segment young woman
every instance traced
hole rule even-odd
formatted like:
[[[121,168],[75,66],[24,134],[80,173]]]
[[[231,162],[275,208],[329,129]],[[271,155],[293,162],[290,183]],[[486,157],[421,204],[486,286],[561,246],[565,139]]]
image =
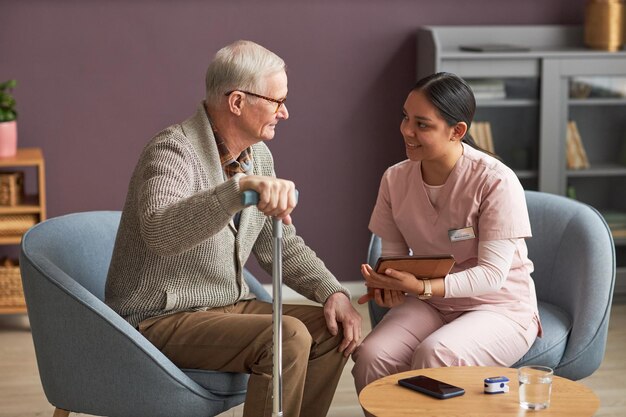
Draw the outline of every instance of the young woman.
[[[400,126],[408,159],[389,168],[383,176],[369,228],[382,239],[382,255],[407,255],[452,254],[457,262],[451,273],[444,278],[421,280],[406,272],[388,269],[379,275],[367,265],[362,265],[361,272],[370,291],[359,302],[365,302],[372,297],[378,305],[392,308],[353,354],[355,383],[358,393],[370,382],[387,375],[408,370],[433,367],[473,365],[490,366],[510,366],[524,355],[541,332],[534,285],[530,275],[533,270],[524,239],[532,236],[523,189],[515,174],[499,160],[478,148],[468,132],[475,110],[475,100],[470,88],[461,78],[449,73],[438,73],[420,80],[409,94],[404,104],[404,115]]]

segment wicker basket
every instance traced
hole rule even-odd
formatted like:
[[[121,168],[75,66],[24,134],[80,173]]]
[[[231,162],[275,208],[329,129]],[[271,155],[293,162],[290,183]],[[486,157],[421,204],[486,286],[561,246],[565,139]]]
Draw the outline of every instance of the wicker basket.
[[[4,215],[0,215],[0,237],[21,235],[38,222],[38,216],[34,214],[6,214]]]
[[[24,193],[23,183],[24,181],[24,173],[20,171],[16,171],[14,172],[0,172],[0,206],[14,206],[18,205],[22,202]]]
[[[25,306],[23,290],[19,266],[16,261],[6,260],[0,264],[0,307],[21,307]]]

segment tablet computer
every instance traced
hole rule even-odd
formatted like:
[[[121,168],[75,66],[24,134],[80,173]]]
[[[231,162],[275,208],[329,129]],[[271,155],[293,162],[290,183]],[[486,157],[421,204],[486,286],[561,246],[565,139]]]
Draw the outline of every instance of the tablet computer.
[[[379,258],[374,269],[378,273],[383,273],[388,268],[400,271],[408,272],[421,279],[441,278],[446,276],[451,270],[455,263],[454,255],[448,254],[442,254],[440,255],[431,255],[423,256],[415,255],[384,257]]]

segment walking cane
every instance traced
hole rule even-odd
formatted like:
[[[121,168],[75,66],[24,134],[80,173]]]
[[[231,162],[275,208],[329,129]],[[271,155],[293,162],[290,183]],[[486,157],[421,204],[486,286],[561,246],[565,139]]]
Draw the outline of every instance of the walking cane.
[[[272,417],[283,417],[282,388],[282,219],[272,218],[273,224],[273,271],[272,275],[273,303],[272,315],[273,335],[273,372],[272,376],[273,388],[273,408]],[[258,205],[259,195],[254,191],[248,190],[243,192],[242,199],[243,206]],[[298,194],[296,190],[296,199]]]

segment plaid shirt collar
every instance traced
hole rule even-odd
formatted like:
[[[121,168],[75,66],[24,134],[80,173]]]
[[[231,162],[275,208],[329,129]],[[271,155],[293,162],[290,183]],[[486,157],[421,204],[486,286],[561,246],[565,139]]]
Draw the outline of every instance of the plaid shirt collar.
[[[236,159],[231,153],[223,139],[212,124],[211,125],[216,142],[221,164],[226,175],[229,178],[238,173],[251,174],[252,172],[252,155],[251,148],[246,148]]]

